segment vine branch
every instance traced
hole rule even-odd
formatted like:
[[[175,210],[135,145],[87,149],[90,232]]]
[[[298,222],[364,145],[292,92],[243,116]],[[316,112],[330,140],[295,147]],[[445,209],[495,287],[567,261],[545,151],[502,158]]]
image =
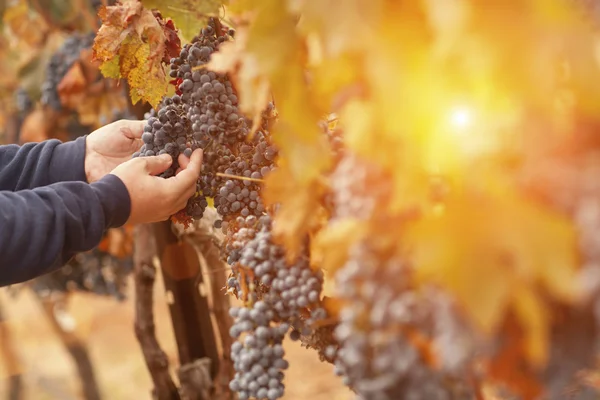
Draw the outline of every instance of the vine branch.
[[[180,396],[177,388],[170,374],[168,358],[160,346],[156,337],[153,310],[153,291],[156,274],[156,269],[153,263],[155,252],[155,246],[151,225],[140,225],[135,228],[134,269],[135,299],[135,333],[145,359],[146,365],[153,381],[155,398],[159,400],[179,400]]]

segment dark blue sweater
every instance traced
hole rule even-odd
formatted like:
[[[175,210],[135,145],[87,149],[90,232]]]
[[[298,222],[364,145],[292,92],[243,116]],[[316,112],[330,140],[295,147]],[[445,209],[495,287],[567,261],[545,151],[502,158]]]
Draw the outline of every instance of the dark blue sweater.
[[[120,178],[110,174],[91,184],[87,183],[84,167],[86,137],[81,137],[72,142],[64,143],[54,139],[38,143],[29,143],[22,146],[12,145],[0,146],[0,286],[22,282],[52,271],[62,266],[77,253],[90,250],[99,244],[106,229],[123,225],[130,216],[130,198],[127,190]]]

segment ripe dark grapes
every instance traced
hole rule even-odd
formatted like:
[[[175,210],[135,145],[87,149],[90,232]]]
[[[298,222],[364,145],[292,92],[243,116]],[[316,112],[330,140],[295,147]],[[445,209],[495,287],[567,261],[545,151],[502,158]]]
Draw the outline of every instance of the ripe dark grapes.
[[[71,67],[80,57],[82,51],[91,47],[95,37],[95,33],[84,34],[80,33],[72,33],[52,56],[46,68],[45,80],[41,87],[41,103],[56,110],[62,110],[62,105],[58,94],[57,87]]]
[[[78,254],[60,269],[32,280],[30,285],[41,297],[49,297],[57,292],[64,293],[77,291],[82,292],[91,292],[98,295],[115,297],[119,302],[126,298],[127,279],[133,270],[133,261],[131,257],[120,259],[97,248],[89,252]]]
[[[230,385],[231,389],[238,392],[240,398],[277,399],[283,396],[284,388],[282,382],[288,363],[283,358],[284,352],[281,344],[284,337],[290,330],[290,326],[299,325],[303,309],[323,310],[319,307],[323,279],[322,272],[311,270],[306,254],[302,255],[290,265],[286,259],[284,249],[273,242],[271,231],[272,224],[269,217],[246,216],[238,218],[227,226],[230,234],[226,240],[226,250],[229,254],[228,262],[232,263],[233,273],[228,282],[229,286],[249,307],[231,309],[231,314],[235,322],[229,334],[238,341],[233,344],[231,350],[236,374]],[[290,332],[299,332],[296,328]]]

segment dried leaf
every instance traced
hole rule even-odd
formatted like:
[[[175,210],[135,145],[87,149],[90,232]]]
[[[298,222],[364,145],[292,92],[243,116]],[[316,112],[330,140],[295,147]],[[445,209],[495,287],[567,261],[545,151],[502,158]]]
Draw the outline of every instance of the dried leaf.
[[[81,65],[79,62],[75,62],[65,75],[57,87],[57,90],[62,104],[68,107],[73,107],[81,100],[82,94],[85,94],[86,89],[88,82],[85,76]]]
[[[139,0],[123,0],[114,6],[102,7],[99,14],[103,22],[94,42],[94,58],[102,62],[100,69],[105,76],[114,78],[118,76],[126,78],[131,88],[131,97],[134,105],[141,100],[149,102],[154,108],[167,91],[168,81],[163,63],[179,53],[180,41],[176,34],[172,22],[163,20],[160,13],[145,9]],[[117,62],[119,67],[117,73]]]

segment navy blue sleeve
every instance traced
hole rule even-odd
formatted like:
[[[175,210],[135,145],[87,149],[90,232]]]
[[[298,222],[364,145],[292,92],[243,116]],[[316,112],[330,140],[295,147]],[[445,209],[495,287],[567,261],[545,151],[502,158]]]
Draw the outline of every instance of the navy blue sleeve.
[[[26,189],[31,189],[65,181],[78,181],[87,182],[84,166],[86,137],[82,136],[73,141],[63,143],[55,139],[48,140],[38,143],[28,143],[21,146],[12,144],[0,146],[0,190],[16,191]]]
[[[125,185],[117,176],[110,174],[91,184],[73,181],[56,183],[37,188],[17,191],[0,191],[0,286],[23,282],[59,268],[77,253],[93,249],[100,241],[106,229],[123,225],[130,216],[130,197]],[[40,171],[37,176],[46,175],[45,179],[54,179],[51,173]],[[42,181],[36,179],[36,174],[30,175],[23,171],[22,176],[33,176],[29,183]]]

